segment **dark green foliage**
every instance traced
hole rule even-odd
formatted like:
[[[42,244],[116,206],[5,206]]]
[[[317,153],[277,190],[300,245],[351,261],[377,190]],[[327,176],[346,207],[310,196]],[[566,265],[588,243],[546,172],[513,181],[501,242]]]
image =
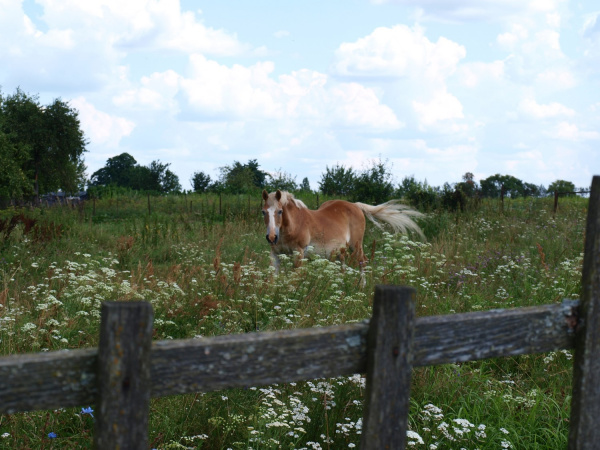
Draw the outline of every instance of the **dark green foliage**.
[[[130,171],[134,168],[137,162],[129,153],[124,153],[108,159],[105,166],[92,174],[90,179],[90,183],[95,186],[107,186],[109,185],[126,186],[129,182]]]
[[[283,171],[281,169],[273,175],[269,175],[269,180],[265,187],[269,192],[274,191],[278,189],[291,192],[298,190],[298,185],[295,180],[295,177],[288,173]]]
[[[470,172],[466,172],[462,178],[462,182],[456,184],[455,188],[458,190],[466,197],[472,198],[479,195],[480,191],[478,186],[474,179],[474,175]]]
[[[302,191],[306,192],[310,192],[311,190],[309,181],[307,177],[306,177],[304,178],[303,178],[302,182],[299,187],[299,190]]]
[[[144,166],[138,165],[136,160],[129,153],[123,153],[107,160],[106,166],[93,173],[90,179],[91,186],[115,186],[143,191],[150,191],[162,193],[171,193],[180,192],[181,188],[178,177],[172,172],[168,168],[170,164],[164,164],[157,160],[151,162],[149,166]]]
[[[427,181],[423,182],[419,182],[415,180],[414,175],[403,179],[396,191],[396,197],[405,198],[412,205],[421,210],[429,211],[435,209],[439,204],[440,189],[428,185]]]
[[[10,195],[18,197],[28,193],[31,185],[36,195],[42,192],[56,191],[60,189],[67,192],[75,192],[83,186],[85,175],[85,168],[82,155],[85,151],[86,141],[81,129],[77,111],[60,99],[56,99],[48,105],[44,106],[40,104],[37,96],[30,96],[18,88],[14,94],[5,97],[0,93],[0,142],[0,158],[7,160],[5,167],[12,166],[14,175],[0,177],[1,188]]]
[[[468,197],[461,188],[463,183],[457,183],[453,188],[449,183],[445,183],[441,191],[440,200],[441,206],[445,209],[451,211],[463,211],[466,206]]]
[[[394,192],[394,188],[392,182],[393,177],[391,172],[391,168],[387,166],[387,161],[384,162],[379,159],[371,161],[371,166],[364,170],[359,175],[355,177],[354,188],[351,194],[351,198],[356,201],[373,204],[380,204],[390,200]]]
[[[267,173],[259,169],[259,165],[256,159],[254,159],[245,164],[236,161],[230,166],[224,166],[220,168],[221,173],[219,182],[214,185],[213,191],[222,192],[222,191],[235,194],[240,194],[255,191],[264,188],[267,175]]]
[[[526,191],[522,181],[510,175],[504,175],[497,174],[481,180],[481,184],[482,196],[494,198],[501,196],[502,188],[504,189],[504,196],[513,198],[524,197]]]
[[[190,181],[193,187],[194,192],[202,193],[206,191],[209,186],[211,181],[211,177],[203,172],[195,172],[192,176]]]
[[[157,190],[163,193],[176,193],[181,191],[181,186],[179,182],[178,176],[168,169],[171,163],[164,164],[157,160],[156,161],[152,161],[149,167],[150,175],[150,185],[146,188],[142,188],[148,190]]]
[[[575,186],[573,182],[562,180],[556,180],[549,185],[547,191],[549,194],[553,195],[555,191],[562,193],[562,192],[567,193],[571,193],[575,191]]]
[[[347,168],[338,164],[330,169],[327,165],[326,167],[326,171],[322,176],[321,181],[319,181],[319,189],[324,195],[339,196],[349,196],[352,192],[354,188],[356,177],[356,175],[352,168]]]
[[[29,156],[28,147],[24,144],[17,142],[8,135],[1,131],[2,127],[0,124],[0,198],[20,198],[33,193],[33,184],[25,173],[24,166]],[[3,118],[0,114],[0,122]]]

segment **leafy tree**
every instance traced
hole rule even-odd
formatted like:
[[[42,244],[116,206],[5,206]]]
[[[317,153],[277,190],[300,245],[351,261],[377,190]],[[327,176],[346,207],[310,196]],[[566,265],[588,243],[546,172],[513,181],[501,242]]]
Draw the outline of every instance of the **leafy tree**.
[[[510,175],[504,175],[497,174],[481,180],[481,185],[482,195],[485,197],[490,197],[494,198],[499,197],[503,186],[505,195],[514,198],[526,195],[525,194],[525,189],[522,181]]]
[[[295,177],[288,173],[283,171],[281,169],[273,174],[269,174],[269,180],[265,187],[270,191],[274,191],[278,189],[288,191],[294,191],[298,189],[298,185],[295,180]]]
[[[43,180],[46,187],[45,191],[53,190],[60,188],[67,192],[74,192],[82,189],[85,179],[85,168],[83,156],[87,142],[81,129],[77,111],[73,109],[64,101],[57,99],[44,109],[45,127],[46,140],[45,144],[47,151],[42,157],[41,162],[44,166],[44,173]]]
[[[171,165],[162,163],[158,160],[151,162],[149,166],[141,166],[129,153],[123,153],[107,160],[106,166],[93,173],[90,179],[90,184],[94,186],[107,186],[111,185],[129,188],[135,190],[141,190],[154,191],[162,193],[181,192],[181,188],[178,177],[167,168]]]
[[[151,162],[148,168],[150,172],[154,189],[151,190],[156,190],[163,193],[174,193],[182,191],[178,176],[168,169],[170,163],[162,164],[159,159]]]
[[[211,177],[203,172],[195,172],[192,176],[190,181],[192,185],[195,192],[201,193],[207,191],[211,181]]]
[[[130,180],[132,175],[132,171],[138,162],[128,153],[124,153],[108,159],[105,166],[92,174],[90,178],[90,184],[97,186],[106,186],[110,185],[125,186],[129,186]]]
[[[387,161],[383,162],[380,159],[371,161],[371,166],[362,171],[355,179],[354,188],[351,195],[354,200],[375,204],[379,204],[389,200],[394,192],[391,169],[387,165]]]
[[[549,185],[547,190],[548,194],[552,194],[553,195],[555,191],[562,192],[574,192],[575,190],[575,186],[573,182],[562,180],[556,180]]]
[[[237,194],[249,192],[264,188],[267,173],[258,169],[259,166],[256,160],[249,160],[247,164],[242,164],[236,160],[231,166],[224,166],[220,168],[221,173],[220,177],[220,181],[226,191]]]
[[[455,189],[458,189],[464,196],[469,197],[475,197],[479,191],[479,188],[477,184],[474,180],[474,175],[470,172],[466,172],[462,177],[462,182],[456,184]]]
[[[349,196],[354,188],[354,186],[356,179],[356,175],[352,168],[346,168],[337,164],[330,169],[327,165],[326,167],[326,171],[319,182],[319,190],[324,194],[334,196]]]
[[[542,186],[538,186],[534,184],[530,183],[523,183],[523,193],[524,197],[537,197],[541,196],[541,189],[539,189],[544,187]]]
[[[417,181],[412,175],[409,177],[405,177],[401,182],[396,191],[395,196],[405,198],[414,206],[424,210],[430,210],[436,207],[438,204],[440,194],[439,189],[428,185],[427,181],[421,182]]]
[[[461,188],[464,186],[463,183],[458,183],[453,187],[448,183],[444,183],[440,193],[440,202],[442,207],[451,211],[464,210],[467,202],[467,196]],[[466,180],[464,183],[468,184]]]
[[[14,94],[4,97],[0,93],[0,114],[4,116],[2,123],[2,130],[14,144],[24,145],[28,152],[28,156],[22,165],[22,170],[32,181],[36,197],[41,192],[47,192],[61,189],[72,192],[79,189],[84,182],[85,170],[83,159],[86,143],[80,124],[77,111],[58,98],[46,106],[40,105],[38,97],[28,95],[18,88]]]
[[[224,166],[220,168],[221,174],[221,181],[226,191],[237,194],[249,192],[255,188],[254,175],[251,169],[235,160],[232,166]]]
[[[259,165],[256,159],[252,159],[254,160],[249,160],[245,166],[252,172],[254,184],[257,188],[262,189],[266,183],[267,173],[259,169]]]
[[[6,134],[0,131],[0,197],[9,198],[21,198],[26,195],[33,194],[33,185],[22,168],[27,160],[29,153],[27,148],[24,144],[16,143]],[[0,121],[3,119],[0,114]]]
[[[300,191],[309,192],[311,191],[311,189],[309,181],[307,177],[304,177],[299,187]]]
[[[220,193],[225,192],[226,188],[222,181],[218,180],[216,180],[208,186],[207,190],[210,192],[216,193]]]

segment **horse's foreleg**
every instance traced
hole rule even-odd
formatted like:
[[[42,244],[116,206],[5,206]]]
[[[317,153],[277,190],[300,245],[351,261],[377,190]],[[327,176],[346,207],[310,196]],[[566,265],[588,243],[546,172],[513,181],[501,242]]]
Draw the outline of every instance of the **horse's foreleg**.
[[[302,265],[302,261],[304,258],[304,249],[302,248],[298,248],[295,253],[297,253],[296,256],[294,263],[294,266],[297,268],[301,266]]]
[[[364,288],[366,284],[366,280],[364,270],[365,266],[368,261],[363,251],[362,242],[358,242],[355,248],[355,252],[360,271],[360,288]]]
[[[278,275],[280,270],[280,260],[278,255],[274,250],[272,247],[270,255],[272,265],[275,269],[275,274]]]

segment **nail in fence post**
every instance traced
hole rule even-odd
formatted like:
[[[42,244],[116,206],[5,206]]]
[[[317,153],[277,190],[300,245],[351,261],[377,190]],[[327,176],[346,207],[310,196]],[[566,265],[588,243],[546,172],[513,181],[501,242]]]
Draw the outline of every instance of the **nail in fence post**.
[[[594,176],[589,204],[582,281],[582,288],[581,305],[579,310],[580,320],[576,334],[573,383],[569,440],[569,449],[597,449],[600,442],[600,428],[597,421],[600,416],[600,176]]]
[[[98,399],[96,413],[96,422],[95,445],[97,449],[148,449],[148,421],[150,397],[150,354],[153,320],[153,314],[151,304],[147,302],[108,302],[102,304],[101,314],[100,337],[98,356]]]
[[[367,342],[367,374],[361,449],[403,449],[406,445],[412,364],[412,344],[415,310],[414,303],[416,292],[413,288],[405,287],[377,285],[375,291],[373,314],[370,324]]]

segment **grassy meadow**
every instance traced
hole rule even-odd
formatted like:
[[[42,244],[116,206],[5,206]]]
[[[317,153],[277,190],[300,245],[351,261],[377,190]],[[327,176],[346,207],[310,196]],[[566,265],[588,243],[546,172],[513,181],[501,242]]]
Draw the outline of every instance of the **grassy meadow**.
[[[388,234],[368,224],[364,249],[369,259],[365,287],[361,287],[358,270],[311,254],[299,269],[293,267],[292,258],[283,258],[280,276],[274,276],[260,210],[260,197],[224,196],[220,205],[218,196],[192,195],[149,199],[140,195],[89,201],[84,206],[2,210],[0,237],[0,355],[97,346],[100,302],[146,300],[154,305],[154,339],[196,338],[226,334],[322,326],[360,321],[370,317],[375,284],[409,284],[417,289],[417,315],[422,316],[546,304],[580,296],[587,198],[561,198],[557,216],[552,215],[552,199],[507,199],[502,212],[498,201],[484,201],[468,213],[432,212],[420,223],[428,239]],[[414,369],[412,382],[409,446],[426,449],[553,449],[566,447],[570,410],[572,355],[567,351]],[[150,444],[155,449],[326,449],[359,448],[365,379],[355,376],[154,399],[151,404]],[[92,448],[94,404],[80,407],[0,416],[0,449],[35,449]],[[311,207],[316,207],[316,197],[301,198]]]

